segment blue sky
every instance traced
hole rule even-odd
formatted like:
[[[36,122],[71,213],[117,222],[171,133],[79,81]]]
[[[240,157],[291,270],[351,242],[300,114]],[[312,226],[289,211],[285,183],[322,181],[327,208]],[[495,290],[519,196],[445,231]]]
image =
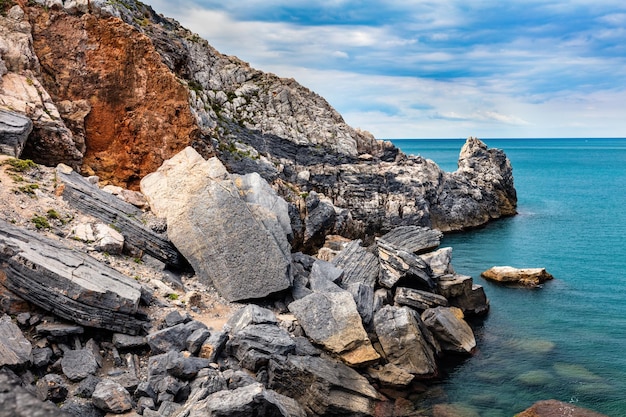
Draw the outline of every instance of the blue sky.
[[[559,1],[519,0],[398,0],[376,1],[337,0],[185,0],[181,1],[147,0],[156,11],[177,20],[184,26],[200,35],[222,53],[236,56],[258,69],[296,80],[326,98],[343,116],[350,125],[372,132],[377,138],[546,137],[626,137],[626,3],[622,0],[565,0]]]

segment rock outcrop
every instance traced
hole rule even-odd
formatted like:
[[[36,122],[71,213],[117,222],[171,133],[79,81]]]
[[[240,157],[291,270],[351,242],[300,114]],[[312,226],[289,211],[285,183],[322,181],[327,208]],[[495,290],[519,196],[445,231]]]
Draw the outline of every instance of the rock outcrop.
[[[545,268],[516,268],[509,266],[495,266],[481,273],[481,276],[487,279],[500,283],[508,285],[527,287],[537,287],[549,280],[553,279],[553,276],[547,272]]]

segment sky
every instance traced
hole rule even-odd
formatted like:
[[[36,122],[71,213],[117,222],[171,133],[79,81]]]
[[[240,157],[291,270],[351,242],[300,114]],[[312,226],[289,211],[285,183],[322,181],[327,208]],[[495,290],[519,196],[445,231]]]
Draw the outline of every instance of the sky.
[[[206,40],[221,53],[237,56],[257,69],[295,80],[322,96],[341,113],[348,124],[371,132],[379,139],[417,138],[464,138],[470,136],[485,138],[589,137],[626,137],[626,3],[622,0],[399,0],[376,1],[336,0],[146,0],[156,11],[174,19]]]

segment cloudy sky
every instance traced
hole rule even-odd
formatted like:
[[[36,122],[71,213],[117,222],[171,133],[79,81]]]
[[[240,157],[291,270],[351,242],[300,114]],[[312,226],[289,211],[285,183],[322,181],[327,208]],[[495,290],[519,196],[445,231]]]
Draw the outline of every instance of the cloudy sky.
[[[409,0],[368,1],[362,0],[146,0],[156,11],[176,19],[184,26],[200,35],[222,53],[236,56],[258,69],[293,78],[324,97],[341,113],[349,124],[369,131],[379,138],[460,138],[470,136],[485,138],[522,137],[626,137],[626,2],[619,0]]]

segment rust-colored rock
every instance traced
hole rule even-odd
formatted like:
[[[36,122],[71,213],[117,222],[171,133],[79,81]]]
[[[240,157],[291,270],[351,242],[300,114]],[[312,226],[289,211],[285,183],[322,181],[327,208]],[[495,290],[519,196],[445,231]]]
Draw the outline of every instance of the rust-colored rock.
[[[602,414],[567,403],[555,400],[546,400],[544,401],[540,401],[524,411],[516,415],[516,417],[608,417]]]
[[[116,18],[100,19],[91,14],[71,15],[59,10],[47,10],[34,7],[29,9],[35,50],[41,64],[43,84],[56,103],[62,101],[63,117],[75,136],[84,136],[86,147],[83,168],[84,173],[95,174],[103,180],[127,187],[137,188],[139,180],[147,174],[154,171],[166,160],[191,143],[198,134],[197,124],[189,106],[187,89],[162,62],[150,39],[131,26]]]

